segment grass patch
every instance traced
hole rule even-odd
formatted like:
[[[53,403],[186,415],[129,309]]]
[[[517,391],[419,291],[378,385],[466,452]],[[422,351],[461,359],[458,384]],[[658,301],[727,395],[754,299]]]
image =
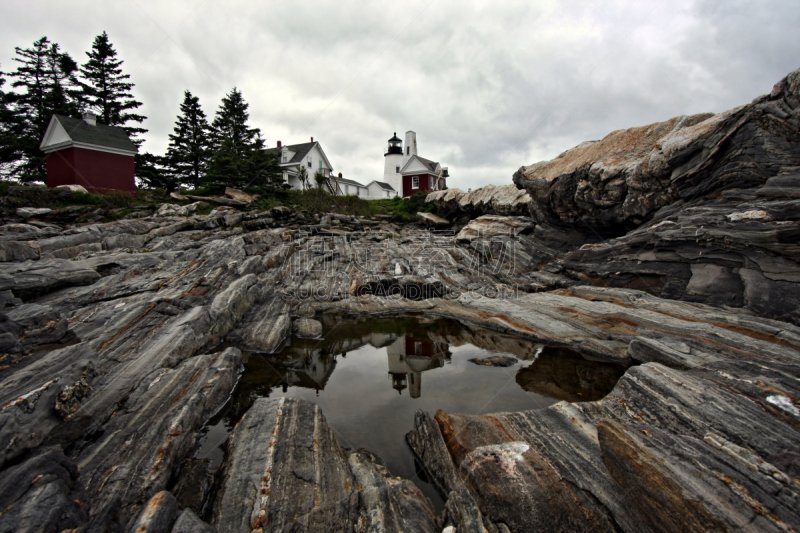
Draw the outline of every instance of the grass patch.
[[[405,199],[396,197],[391,199],[369,200],[354,195],[342,196],[335,196],[322,189],[316,188],[304,191],[289,190],[276,192],[272,195],[260,198],[255,204],[258,210],[267,210],[280,205],[289,207],[296,211],[305,212],[311,214],[319,214],[331,212],[347,215],[359,216],[388,215],[398,222],[411,222],[415,220],[416,213],[421,211],[430,212],[436,212],[435,206],[425,202],[426,193],[421,192]]]
[[[369,200],[354,195],[335,196],[323,189],[314,188],[306,191],[288,190],[276,190],[262,196],[252,205],[259,211],[265,211],[278,206],[286,206],[298,212],[303,212],[310,215],[334,212],[345,215],[359,216],[388,215],[394,222],[414,222],[416,212],[433,212],[439,214],[435,206],[425,202],[426,193],[420,192],[408,198]],[[71,192],[65,189],[51,189],[44,187],[23,186],[0,180],[0,195],[3,199],[4,211],[12,211],[19,207],[46,207],[56,210],[69,206],[89,206],[115,212],[109,214],[109,219],[117,219],[128,214],[138,207],[158,208],[163,203],[186,205],[192,200],[178,201],[159,189],[139,189],[136,197],[121,191],[113,191],[103,194]],[[216,206],[211,203],[197,209],[196,214],[207,214]],[[208,191],[202,190],[190,191],[196,195],[205,195]]]
[[[219,206],[213,204],[205,202],[198,206],[192,214],[195,215],[207,215],[214,209]]]

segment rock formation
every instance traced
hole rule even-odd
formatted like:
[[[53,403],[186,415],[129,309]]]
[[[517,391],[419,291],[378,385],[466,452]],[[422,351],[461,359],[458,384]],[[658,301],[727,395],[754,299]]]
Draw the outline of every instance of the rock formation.
[[[0,227],[0,531],[642,531],[718,530],[786,531],[800,529],[800,331],[796,298],[798,241],[798,72],[779,83],[773,93],[730,113],[670,121],[666,126],[619,134],[544,165],[529,167],[515,179],[529,186],[534,217],[479,217],[462,237],[330,213],[314,221],[285,207],[260,212],[219,209],[212,215],[133,210],[120,221],[99,223],[101,212],[74,206],[17,216],[19,194],[10,190]],[[593,397],[572,404],[565,401],[540,411],[495,414],[418,413],[407,437],[427,475],[447,499],[440,514],[410,481],[395,478],[369,450],[344,450],[314,404],[298,400],[259,399],[243,415],[227,444],[227,456],[212,482],[207,462],[190,460],[202,429],[229,397],[241,371],[242,349],[275,353],[294,328],[316,337],[316,324],[301,319],[328,313],[418,313],[451,318],[469,326],[459,343],[496,344],[529,364],[515,377],[522,386],[574,402],[579,389],[593,388]],[[574,355],[607,363],[596,371],[576,372],[569,365]],[[623,374],[609,395],[615,367]]]
[[[483,214],[508,216],[528,214],[528,203],[530,198],[525,191],[521,191],[512,184],[500,186],[490,184],[470,192],[466,192],[459,189],[451,189],[433,192],[426,197],[426,202],[433,203],[442,211],[448,213],[449,218],[465,215],[473,217]]]
[[[800,166],[800,69],[790,74],[776,85],[770,94],[757,98],[751,103],[717,115],[707,114],[677,117],[664,122],[613,132],[600,141],[585,142],[563,153],[555,159],[520,168],[514,175],[514,182],[530,194],[532,214],[537,221],[577,224],[603,232],[621,233],[650,219],[656,211],[676,201],[688,202],[732,189],[749,189],[764,185],[770,177],[798,172]]]
[[[552,160],[523,167],[513,176],[516,185],[529,191],[532,221],[525,230],[536,237],[541,283],[546,290],[578,283],[640,289],[666,298],[748,309],[757,314],[800,323],[800,248],[800,102],[800,69],[777,83],[771,93],[725,113],[677,117],[662,123],[612,132],[602,140],[583,143]],[[471,210],[472,219],[458,236],[468,241],[478,233],[496,233],[505,223]],[[466,196],[452,190],[431,194],[427,199],[443,209],[455,209]],[[492,198],[485,198],[482,205],[492,205]]]

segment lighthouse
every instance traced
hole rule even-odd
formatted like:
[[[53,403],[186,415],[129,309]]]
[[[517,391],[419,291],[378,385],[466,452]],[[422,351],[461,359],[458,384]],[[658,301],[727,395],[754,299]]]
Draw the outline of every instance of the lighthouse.
[[[417,193],[426,193],[446,189],[449,175],[447,167],[443,167],[437,162],[421,157],[418,153],[416,133],[412,131],[406,131],[404,142],[394,133],[393,137],[388,140],[388,145],[384,153],[385,160],[383,182],[389,185],[397,192],[398,196],[405,198]]]
[[[395,191],[402,192],[402,177],[400,173],[401,167],[404,162],[404,154],[402,144],[402,140],[398,138],[395,132],[392,138],[388,139],[388,146],[385,152],[385,164],[383,181],[393,187]]]

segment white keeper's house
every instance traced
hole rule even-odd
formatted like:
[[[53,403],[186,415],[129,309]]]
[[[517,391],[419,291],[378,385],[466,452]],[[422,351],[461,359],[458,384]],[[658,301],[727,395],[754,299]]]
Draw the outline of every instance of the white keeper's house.
[[[277,147],[265,149],[266,153],[278,155],[279,163],[282,170],[284,184],[288,183],[293,189],[302,190],[302,185],[298,177],[301,167],[305,168],[308,178],[307,188],[318,186],[313,176],[319,171],[326,179],[331,178],[333,168],[319,142],[315,141],[312,136],[311,142],[291,145],[282,145],[281,141],[277,141]]]

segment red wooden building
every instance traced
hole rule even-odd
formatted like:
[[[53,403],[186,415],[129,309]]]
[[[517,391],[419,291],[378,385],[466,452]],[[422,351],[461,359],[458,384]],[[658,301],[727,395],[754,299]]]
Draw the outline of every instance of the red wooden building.
[[[135,193],[134,160],[138,148],[130,139],[123,128],[99,124],[92,113],[85,113],[83,119],[72,118],[60,115],[53,115],[39,148],[46,153],[47,187],[55,187],[61,185],[80,185],[92,192],[102,193],[113,190]]]
[[[407,131],[405,135],[405,149],[402,142],[395,133],[388,141],[388,146],[384,152],[384,177],[383,182],[389,185],[403,197],[408,197],[418,192],[429,192],[447,189],[447,180],[449,176],[448,167],[443,167],[437,162],[418,156],[416,135],[415,131]]]
[[[401,170],[402,182],[402,197],[408,197],[418,192],[430,192],[442,190],[447,186],[448,169],[443,167],[437,162],[432,161],[413,154],[408,160]]]

